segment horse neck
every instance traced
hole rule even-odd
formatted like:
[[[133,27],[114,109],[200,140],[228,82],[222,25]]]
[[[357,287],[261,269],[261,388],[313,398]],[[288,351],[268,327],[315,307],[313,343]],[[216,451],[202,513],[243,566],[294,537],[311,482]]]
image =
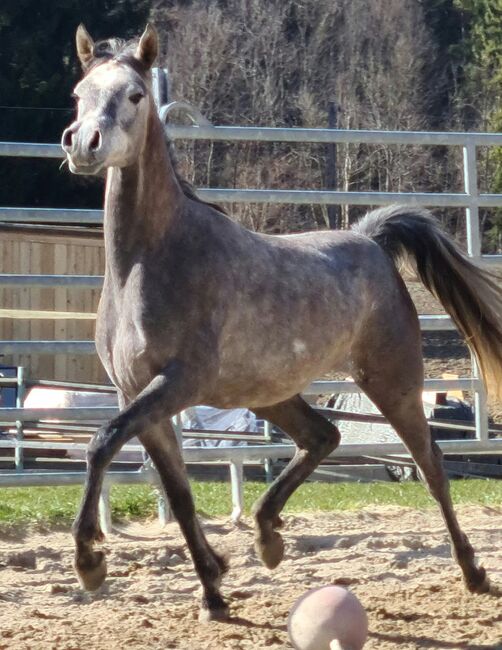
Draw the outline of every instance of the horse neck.
[[[104,230],[107,273],[118,276],[119,282],[124,283],[132,267],[141,255],[149,251],[168,235],[169,230],[180,217],[184,200],[184,196],[176,177],[169,153],[162,125],[153,107],[148,117],[146,135],[143,147],[137,160],[133,165],[121,168],[117,167],[109,168],[107,176],[104,217]]]

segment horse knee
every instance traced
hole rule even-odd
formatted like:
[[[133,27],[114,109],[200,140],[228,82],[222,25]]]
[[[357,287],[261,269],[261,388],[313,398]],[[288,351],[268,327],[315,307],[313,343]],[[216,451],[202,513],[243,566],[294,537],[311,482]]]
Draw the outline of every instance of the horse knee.
[[[88,444],[86,455],[87,465],[97,469],[104,469],[109,463],[111,456],[113,456],[113,451],[111,447],[111,441],[118,434],[118,429],[110,425],[104,425],[99,429]]]

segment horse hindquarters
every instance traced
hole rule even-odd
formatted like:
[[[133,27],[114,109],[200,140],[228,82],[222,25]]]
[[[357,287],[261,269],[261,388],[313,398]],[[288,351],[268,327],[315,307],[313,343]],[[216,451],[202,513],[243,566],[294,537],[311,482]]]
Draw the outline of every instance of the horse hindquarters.
[[[383,327],[382,323],[365,330],[372,342],[371,346],[361,346],[355,360],[358,368],[357,383],[385,416],[404,442],[419,469],[420,476],[437,502],[448,530],[452,547],[452,553],[461,568],[466,586],[472,592],[482,593],[489,589],[489,583],[484,569],[476,565],[474,551],[458,523],[450,496],[448,480],[443,468],[441,450],[433,440],[424,412],[422,400],[423,382],[423,367],[419,326],[416,316],[410,319],[399,319],[399,313]]]

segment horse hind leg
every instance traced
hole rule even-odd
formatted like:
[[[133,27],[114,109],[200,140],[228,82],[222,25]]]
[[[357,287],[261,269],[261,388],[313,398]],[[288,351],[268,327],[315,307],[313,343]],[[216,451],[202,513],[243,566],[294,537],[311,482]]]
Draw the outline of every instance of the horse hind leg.
[[[367,373],[364,380],[358,381],[360,386],[381,411],[399,435],[410,452],[419,470],[419,475],[438,504],[449,534],[453,557],[460,566],[467,589],[474,593],[483,593],[489,591],[489,582],[484,568],[477,565],[474,551],[467,537],[460,527],[451,500],[448,481],[442,465],[442,453],[438,445],[432,440],[430,431],[424,412],[421,398],[423,381],[421,357],[418,359],[416,377],[413,372],[413,359],[407,358],[407,364],[397,363],[393,369],[388,367],[389,357],[381,362],[380,371],[372,375]],[[394,359],[401,359],[405,356],[395,354]],[[409,349],[406,354],[413,357]]]
[[[283,558],[284,548],[282,537],[276,530],[282,524],[279,514],[287,500],[296,489],[311,474],[321,461],[337,447],[340,441],[340,434],[336,426],[320,415],[298,395],[290,399],[273,406],[253,409],[257,416],[268,420],[279,427],[293,439],[297,446],[296,454],[287,466],[253,507],[253,512],[255,519],[255,548],[262,562],[270,569],[275,568]]]

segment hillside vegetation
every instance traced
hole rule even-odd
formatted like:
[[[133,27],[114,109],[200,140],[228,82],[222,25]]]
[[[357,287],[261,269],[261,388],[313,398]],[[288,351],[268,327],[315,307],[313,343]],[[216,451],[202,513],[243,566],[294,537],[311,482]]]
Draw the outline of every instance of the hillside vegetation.
[[[499,131],[502,118],[500,75],[502,52],[502,0],[247,0],[202,0],[112,1],[54,0],[49,13],[32,0],[7,1],[0,7],[0,81],[3,105],[0,109],[0,139],[54,141],[71,117],[70,92],[79,74],[73,43],[75,27],[82,20],[96,38],[119,34],[128,37],[140,32],[148,17],[156,23],[162,38],[161,64],[170,68],[171,99],[185,99],[197,106],[214,124],[327,127],[330,107],[339,127],[352,129],[453,130]],[[200,143],[177,146],[179,161],[188,178],[198,186],[321,188],[329,186],[344,190],[462,191],[461,148],[347,145],[337,146],[335,178],[326,163],[333,151],[322,145]],[[0,160],[2,175],[8,179],[0,189],[1,205],[99,206],[101,189],[85,181],[62,179],[55,163]],[[361,208],[329,209],[317,206],[253,206],[233,206],[232,214],[250,228],[273,232],[347,225],[360,214]],[[478,169],[482,191],[497,192],[502,187],[501,149],[480,150]],[[502,251],[502,218],[495,210],[482,214],[485,252]],[[465,220],[460,209],[439,213],[448,228],[462,240]]]

